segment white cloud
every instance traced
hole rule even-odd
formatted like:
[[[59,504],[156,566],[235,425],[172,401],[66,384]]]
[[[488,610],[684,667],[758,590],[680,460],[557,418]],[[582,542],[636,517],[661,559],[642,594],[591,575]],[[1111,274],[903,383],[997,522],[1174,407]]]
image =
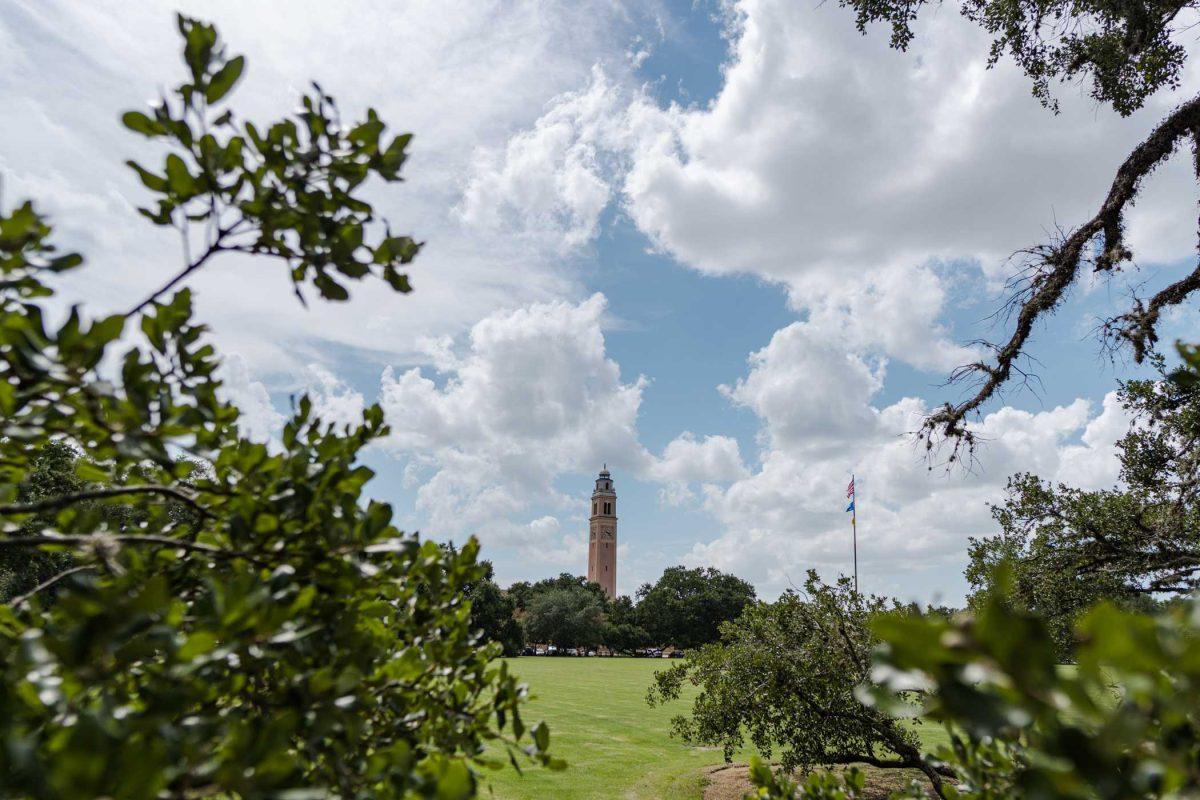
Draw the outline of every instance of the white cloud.
[[[647,477],[666,485],[660,491],[660,501],[667,505],[680,505],[694,498],[690,485],[697,484],[727,483],[745,477],[749,474],[741,456],[739,443],[735,438],[719,435],[710,435],[699,438],[686,431],[667,444],[661,457],[653,461],[647,471]]]
[[[536,504],[565,505],[568,501],[553,485],[562,472],[590,472],[604,461],[640,471],[652,463],[637,439],[636,420],[645,384],[642,379],[624,383],[618,365],[606,355],[601,324],[607,301],[599,294],[579,303],[552,302],[494,314],[474,325],[464,349],[441,386],[417,368],[396,374],[389,368],[383,377],[379,398],[393,431],[387,445],[396,453],[420,459],[433,473],[417,492],[417,508],[429,517],[432,531],[440,536],[487,531],[529,511]]]
[[[908,397],[880,409],[870,402],[883,377],[882,368],[872,372],[853,355],[841,354],[798,324],[778,332],[770,345],[752,356],[750,374],[730,394],[755,410],[762,419],[766,446],[758,470],[724,488],[706,486],[704,505],[726,531],[712,541],[695,544],[685,560],[692,564],[712,564],[753,581],[767,595],[802,580],[805,569],[815,568],[828,578],[851,571],[850,527],[842,492],[851,473],[858,476],[859,565],[870,591],[924,597],[947,593],[956,602],[968,537],[995,532],[987,504],[1001,500],[1006,479],[1018,470],[1089,487],[1113,486],[1118,477],[1113,445],[1129,425],[1114,392],[1108,395],[1098,416],[1085,399],[1036,414],[1007,407],[987,415],[974,427],[982,441],[971,471],[928,468],[919,447],[907,433],[916,429],[927,410],[923,401]],[[829,372],[843,371],[845,377],[822,379],[830,394],[805,392],[799,384],[823,362]],[[920,589],[922,570],[932,585]],[[784,401],[789,396],[798,399],[793,408]]]
[[[278,444],[278,438],[286,419],[273,402],[267,385],[253,377],[245,358],[238,354],[225,357],[220,369],[222,396],[241,411],[238,423],[241,434],[251,439]],[[292,377],[289,387],[294,395],[307,394],[312,403],[314,416],[337,428],[362,424],[365,405],[363,396],[331,372],[318,364],[312,364]]]
[[[586,90],[567,93],[551,102],[549,110],[535,122],[532,128],[512,136],[503,150],[482,147],[477,153],[473,173],[463,195],[459,211],[464,222],[493,230],[502,229],[520,235],[548,238],[550,246],[572,249],[595,237],[600,214],[609,203],[611,192],[607,169],[600,163],[612,150],[601,146],[609,138],[612,122],[620,116],[619,98],[603,71],[596,67]]]
[[[788,281],[818,273],[846,279],[876,268],[924,264],[930,259],[978,259],[990,267],[1015,249],[1040,241],[1053,221],[1075,225],[1098,204],[1120,158],[1181,95],[1159,97],[1149,109],[1125,121],[1079,96],[1077,88],[1062,86],[1063,113],[1056,118],[1030,97],[1029,80],[1008,62],[987,69],[988,38],[953,12],[924,14],[909,52],[890,51],[882,28],[858,35],[848,9],[768,0],[743,0],[731,6],[738,33],[721,92],[708,107],[665,110],[674,127],[675,141],[639,148],[624,188],[637,224],[683,261],[710,272],[746,271]]]
[[[404,298],[374,284],[358,286],[352,303],[298,306],[281,265],[233,256],[217,259],[194,279],[199,315],[211,324],[222,350],[241,354],[255,377],[275,382],[316,362],[335,368],[330,345],[380,364],[421,361],[418,337],[456,335],[494,310],[583,293],[557,250],[532,222],[523,242],[453,215],[479,152],[498,147],[541,114],[547,99],[585,84],[598,63],[619,77],[628,69],[624,51],[638,15],[604,1],[511,3],[498,0],[435,2],[270,3],[212,2],[78,3],[50,0],[0,12],[0,42],[6,43],[0,87],[8,113],[0,116],[0,171],[5,174],[5,200],[36,197],[52,215],[66,243],[84,249],[93,266],[64,284],[65,297],[85,299],[91,311],[129,307],[180,268],[182,251],[174,231],[153,229],[135,213],[145,194],[123,159],[160,159],[157,148],[119,127],[119,112],[144,105],[183,76],[173,16],[177,7],[217,23],[233,52],[246,52],[249,66],[233,103],[246,117],[260,122],[290,112],[312,78],[338,97],[345,118],[358,118],[369,103],[398,131],[416,132],[404,184],[367,187],[368,196],[395,229],[429,242],[411,271],[416,294]],[[576,171],[556,183],[556,193],[585,221],[603,201],[590,181],[586,154],[575,148]]]
[[[723,392],[732,400],[755,411],[763,420],[765,433],[773,446],[806,448],[836,444],[840,446],[874,429],[876,413],[868,401],[883,386],[883,366],[869,364],[859,355],[839,346],[810,323],[798,321],[776,332],[766,347],[750,356],[750,373],[733,387],[722,387]]]
[[[661,459],[657,461],[650,471],[659,481],[681,483],[720,483],[732,481],[747,476],[747,470],[742,460],[737,440],[727,436],[711,435],[699,439],[691,432],[684,432],[665,447]]]
[[[1180,91],[1155,97],[1145,110],[1125,120],[1083,98],[1076,86],[1060,87],[1063,113],[1055,117],[1031,97],[1028,79],[1008,61],[987,68],[988,38],[954,12],[924,14],[909,52],[890,50],[883,30],[860,36],[847,9],[774,0],[742,0],[726,5],[733,46],[719,94],[707,105],[661,107],[642,88],[595,70],[584,88],[558,97],[536,123],[478,161],[465,206],[470,217],[551,227],[567,246],[592,236],[609,186],[618,188],[623,209],[645,235],[679,262],[709,274],[748,273],[786,285],[793,308],[822,328],[837,328],[849,342],[926,369],[945,370],[976,357],[974,350],[955,345],[940,321],[953,290],[1008,274],[1007,255],[1045,240],[1055,225],[1075,226],[1093,213],[1122,158],[1167,109],[1200,83],[1192,68]],[[1130,238],[1140,259],[1174,259],[1193,249],[1179,211],[1190,203],[1188,161],[1181,155],[1154,176],[1130,219]],[[574,196],[564,188],[575,184],[588,189]]]
[[[240,356],[235,355],[225,359],[221,366],[222,392],[224,398],[238,408],[240,412],[238,423],[241,434],[255,440],[264,441],[276,436],[284,423],[284,417],[273,405],[268,390],[262,382],[253,379],[244,359]]]
[[[339,428],[356,426],[362,424],[365,405],[363,395],[351,387],[331,372],[317,363],[309,366],[308,384],[306,390],[312,401],[315,415],[325,423]]]

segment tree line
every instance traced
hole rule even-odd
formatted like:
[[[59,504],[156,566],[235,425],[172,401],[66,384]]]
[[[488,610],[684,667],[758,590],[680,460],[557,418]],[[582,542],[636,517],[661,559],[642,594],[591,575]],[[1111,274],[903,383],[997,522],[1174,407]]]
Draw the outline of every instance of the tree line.
[[[757,598],[752,584],[713,568],[686,568],[682,566],[668,567],[656,582],[643,584],[634,595],[608,599],[599,585],[568,573],[534,582],[517,582],[504,591],[493,581],[491,565],[486,563],[487,576],[470,588],[471,619],[485,640],[501,643],[505,655],[518,655],[529,644],[553,645],[557,650],[606,648],[613,653],[632,654],[643,648],[671,646],[685,651],[717,640],[722,623],[736,619]]]

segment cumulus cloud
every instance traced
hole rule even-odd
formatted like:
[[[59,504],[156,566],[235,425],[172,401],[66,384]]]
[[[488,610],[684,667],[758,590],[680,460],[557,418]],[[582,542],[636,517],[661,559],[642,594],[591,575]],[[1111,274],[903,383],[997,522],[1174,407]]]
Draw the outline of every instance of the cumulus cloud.
[[[236,406],[240,412],[238,423],[241,434],[247,438],[278,444],[278,437],[287,418],[276,406],[265,382],[254,378],[245,358],[239,354],[232,354],[221,363],[220,374],[222,382],[221,392],[224,399]],[[310,364],[307,368],[293,375],[289,386],[293,394],[306,393],[312,403],[314,416],[321,419],[323,423],[337,427],[356,426],[362,423],[365,402],[363,395],[320,364]]]
[[[417,493],[417,509],[427,514],[438,535],[483,532],[502,520],[527,512],[536,502],[563,506],[569,501],[554,487],[555,478],[564,472],[589,472],[604,461],[641,471],[651,461],[637,439],[636,419],[646,381],[625,382],[618,366],[606,353],[600,322],[607,306],[604,296],[597,294],[577,304],[559,301],[493,314],[476,324],[447,378],[439,384],[421,369],[384,372],[379,397],[393,431],[388,446],[397,454],[413,456],[431,472]]]
[[[496,0],[388,4],[365,0],[349,3],[246,4],[237,2],[129,3],[106,0],[84,4],[50,0],[8,8],[0,16],[1,84],[8,113],[0,116],[0,172],[4,172],[6,200],[35,197],[58,225],[63,243],[83,249],[94,267],[64,281],[64,297],[84,299],[94,312],[127,307],[180,268],[181,250],[176,233],[140,223],[135,209],[146,193],[123,159],[161,159],[157,146],[122,129],[117,119],[122,110],[141,107],[182,75],[173,18],[177,9],[216,22],[233,52],[247,53],[249,66],[233,101],[244,117],[259,122],[290,112],[312,78],[337,96],[344,118],[358,118],[369,103],[398,131],[416,132],[404,184],[367,186],[368,197],[395,228],[429,243],[411,270],[419,301],[365,285],[348,304],[315,303],[303,310],[292,296],[285,268],[233,255],[216,259],[193,279],[200,316],[211,324],[222,350],[240,353],[255,376],[277,383],[315,361],[335,368],[332,348],[380,363],[419,362],[418,337],[457,335],[493,310],[583,293],[564,265],[558,245],[536,228],[560,224],[554,213],[529,224],[519,247],[515,238],[452,214],[481,151],[504,147],[510,135],[537,120],[547,99],[586,84],[598,63],[622,81],[628,67],[624,51],[639,14],[601,1],[513,4]],[[590,182],[587,153],[573,148],[575,169],[553,188],[585,227],[595,205],[604,202]],[[532,203],[540,198],[536,187],[520,197]]]
[[[1053,116],[1031,97],[1028,79],[1007,61],[989,70],[987,35],[954,13],[926,13],[908,52],[890,50],[883,30],[860,36],[847,9],[774,0],[742,0],[726,5],[732,45],[719,93],[707,105],[660,105],[641,87],[593,71],[585,87],[559,96],[536,123],[481,159],[468,189],[466,208],[473,217],[512,220],[557,219],[560,239],[571,246],[591,235],[610,187],[633,222],[661,250],[707,274],[747,273],[782,283],[795,310],[853,343],[925,369],[945,370],[978,356],[974,350],[954,345],[940,321],[953,290],[1006,276],[1008,254],[1043,241],[1056,225],[1072,226],[1091,216],[1124,156],[1169,107],[1200,83],[1193,68],[1178,93],[1166,92],[1127,120],[1094,105],[1071,86],[1061,87],[1063,113]],[[1177,211],[1187,207],[1192,178],[1182,155],[1156,174],[1130,219],[1130,239],[1141,259],[1169,260],[1189,254],[1192,244]]]
[[[772,446],[786,448],[843,445],[875,427],[876,413],[868,401],[883,386],[883,367],[879,364],[873,366],[856,353],[847,351],[810,323],[798,321],[776,332],[766,347],[750,355],[750,373],[731,387],[725,386],[721,389],[730,399],[753,410],[764,421],[764,432]]]
[[[706,486],[703,506],[725,530],[712,541],[695,544],[685,560],[690,564],[711,564],[747,577],[768,595],[802,579],[805,569],[816,568],[827,577],[851,572],[850,522],[843,509],[843,490],[851,473],[857,475],[860,567],[873,591],[931,598],[935,588],[957,600],[968,537],[995,532],[988,505],[1002,500],[1006,478],[1015,471],[1031,471],[1047,479],[1095,488],[1114,485],[1118,476],[1113,444],[1130,424],[1114,393],[1107,395],[1098,414],[1086,399],[1037,413],[1005,407],[985,416],[973,427],[983,442],[971,471],[927,469],[917,446],[904,432],[914,430],[928,410],[923,400],[908,397],[881,408],[870,404],[883,370],[872,372],[851,360],[841,399],[815,400],[793,389],[802,400],[796,410],[771,402],[775,389],[796,384],[828,346],[803,338],[794,326],[778,333],[769,347],[751,357],[750,375],[731,393],[760,414],[766,444],[758,470],[726,487]],[[927,571],[930,586],[923,589],[906,578]]]
[[[709,435],[699,438],[686,431],[667,444],[661,456],[651,462],[646,477],[665,485],[660,491],[660,500],[667,505],[680,505],[695,498],[690,486],[695,484],[708,485],[715,483],[726,483],[745,477],[749,474],[741,455],[739,442],[731,437],[720,435]]]
[[[236,406],[240,412],[238,423],[241,434],[249,438],[261,441],[270,439],[278,433],[284,423],[284,417],[274,406],[266,386],[260,381],[253,379],[244,358],[237,354],[226,359],[221,366],[222,392],[224,399]]]
[[[987,35],[952,12],[924,14],[909,52],[890,51],[883,29],[860,36],[847,9],[768,0],[743,0],[730,6],[736,34],[721,93],[707,107],[667,109],[676,137],[639,148],[624,188],[638,225],[684,262],[711,272],[748,271],[789,281],[817,272],[858,273],[880,267],[920,265],[930,259],[975,259],[989,265],[1020,247],[1041,240],[1052,223],[1075,224],[1098,202],[1120,159],[1179,96],[1165,95],[1126,121],[1082,98],[1073,86],[1062,87],[1063,113],[1057,117],[1043,110],[1030,95],[1028,79],[1006,61],[989,71]]]
[[[568,249],[584,244],[596,235],[600,214],[611,200],[610,170],[601,162],[612,153],[612,122],[621,116],[620,97],[603,71],[595,67],[590,84],[582,91],[564,93],[532,127],[511,137],[504,148],[481,148],[477,151],[473,171],[458,210],[464,222],[494,230],[502,228],[511,233],[551,238],[550,245]]]

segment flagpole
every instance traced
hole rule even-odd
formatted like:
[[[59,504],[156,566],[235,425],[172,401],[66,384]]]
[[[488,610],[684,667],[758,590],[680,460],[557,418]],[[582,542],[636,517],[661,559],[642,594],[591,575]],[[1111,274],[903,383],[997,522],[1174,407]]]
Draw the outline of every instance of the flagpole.
[[[856,488],[855,477],[852,473],[852,480],[851,484],[855,490],[853,498],[854,508],[852,512],[852,528],[853,550],[854,583],[856,595],[859,590],[857,560],[857,546],[856,523],[857,510],[856,499]]]

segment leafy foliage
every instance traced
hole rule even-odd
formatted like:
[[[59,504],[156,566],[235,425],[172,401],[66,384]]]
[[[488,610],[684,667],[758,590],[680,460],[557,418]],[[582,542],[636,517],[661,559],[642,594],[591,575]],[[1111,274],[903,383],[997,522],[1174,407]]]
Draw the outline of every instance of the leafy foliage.
[[[951,621],[914,618],[884,620],[878,630],[887,643],[880,655],[881,669],[895,689],[916,683],[927,690],[923,712],[930,717],[952,723],[961,734],[945,759],[961,774],[961,797],[1024,797],[1107,798],[1191,796],[1200,786],[1200,772],[1195,757],[1200,741],[1200,608],[1192,601],[1175,605],[1154,616],[1121,610],[1103,603],[1080,620],[1077,668],[1057,667],[1052,637],[1039,618],[1011,606],[998,593],[975,614]]]
[[[595,647],[603,642],[605,614],[602,598],[592,591],[580,586],[551,589],[535,595],[527,609],[525,621],[526,631],[529,639],[536,642],[553,644],[560,649],[583,647]]]
[[[594,595],[602,605],[607,606],[608,600],[602,588],[596,583],[590,582],[584,577],[564,572],[555,577],[542,579],[533,583],[525,582],[518,582],[511,585],[507,591],[513,599],[517,609],[521,611],[527,610],[535,598],[547,592],[560,589],[582,589]]]
[[[178,25],[185,41],[184,58],[192,79],[178,87],[173,98],[164,98],[147,114],[133,110],[121,116],[126,128],[171,146],[161,168],[154,170],[129,161],[144,185],[157,196],[156,205],[139,210],[156,225],[185,228],[202,217],[207,227],[203,252],[154,296],[163,293],[219,252],[239,252],[278,258],[287,264],[299,298],[303,284],[310,281],[324,299],[345,301],[350,295],[340,279],[359,280],[374,274],[398,292],[411,291],[407,276],[399,269],[412,261],[421,246],[408,236],[394,236],[388,231],[373,240],[369,234],[374,210],[356,192],[372,175],[390,182],[399,180],[411,134],[385,139],[386,126],[374,110],[368,110],[365,121],[344,127],[334,100],[314,82],[312,94],[301,97],[298,117],[281,120],[264,128],[239,121],[230,109],[218,114],[209,113],[234,86],[244,70],[244,57],[226,58],[214,28],[180,16]]]
[[[719,639],[721,623],[737,618],[747,606],[755,601],[754,586],[739,578],[722,573],[714,568],[687,569],[681,566],[668,567],[655,585],[645,584],[638,590],[637,619],[652,641],[661,645],[672,644],[687,650]]]
[[[43,446],[34,458],[28,479],[17,488],[17,499],[24,504],[82,490],[86,484],[76,475],[77,453],[70,445],[60,441],[50,441]],[[30,552],[0,549],[0,603],[19,602],[21,597],[70,567],[71,559],[67,553]],[[23,535],[35,535],[46,523],[45,514],[28,518],[23,526]],[[55,590],[53,584],[44,590],[49,594]]]
[[[856,688],[870,681],[870,654],[875,642],[868,623],[890,606],[883,598],[860,596],[846,577],[829,587],[810,571],[803,596],[789,590],[777,602],[749,605],[737,620],[722,625],[721,640],[693,651],[686,660],[657,675],[648,697],[652,704],[679,699],[686,682],[701,687],[689,715],[674,719],[674,732],[690,744],[722,747],[727,762],[748,741],[769,759],[777,748],[785,772],[817,766],[863,762],[881,767],[922,769],[936,785],[941,780],[936,768],[921,755],[914,732],[885,711],[863,705],[856,697]]]
[[[967,578],[977,593],[989,592],[997,565],[1008,561],[1012,573],[1008,586],[1016,603],[1044,617],[1063,656],[1071,652],[1075,616],[1105,598],[1129,608],[1151,609],[1158,594],[1192,592],[1200,583],[1200,430],[1200,386],[1185,386],[1173,380],[1133,381],[1121,387],[1121,401],[1134,423],[1117,445],[1121,486],[1095,492],[1049,483],[1026,473],[1010,478],[1006,502],[992,511],[1002,530],[998,536],[972,541]]]
[[[485,570],[483,577],[469,586],[465,593],[471,604],[471,627],[481,632],[482,640],[500,644],[505,656],[519,655],[524,645],[524,631],[514,615],[516,602],[494,582],[493,565],[486,560],[480,564]]]
[[[604,645],[614,652],[619,653],[632,654],[637,650],[648,646],[652,643],[649,635],[638,622],[638,610],[629,596],[618,596],[610,602],[602,637]]]
[[[544,725],[528,730],[519,713],[526,692],[475,636],[463,590],[483,578],[474,540],[454,554],[395,529],[390,507],[361,496],[371,471],[357,462],[362,447],[388,433],[379,407],[369,408],[360,425],[339,430],[323,423],[302,396],[275,447],[243,439],[237,430],[237,410],[220,399],[216,353],[192,315],[189,290],[162,297],[219,252],[236,251],[283,259],[299,292],[308,282],[334,301],[348,295],[338,278],[381,277],[399,292],[409,288],[398,268],[417,252],[413,240],[389,234],[371,240],[372,209],[357,193],[369,176],[398,181],[408,135],[387,139],[376,113],[345,129],[324,92],[303,98],[300,116],[259,129],[238,123],[221,105],[246,67],[242,57],[227,57],[214,28],[180,16],[188,79],[151,111],[124,115],[125,125],[170,147],[160,172],[133,165],[156,201],[142,213],[204,244],[178,274],[129,313],[91,320],[75,307],[57,327],[49,326],[47,277],[81,266],[82,257],[55,250],[49,227],[28,202],[0,219],[0,553],[68,553],[74,567],[58,575],[53,604],[39,591],[20,604],[0,606],[0,796],[21,798],[304,797],[470,797],[476,790],[475,766],[505,755],[515,764],[521,753],[553,766]],[[89,455],[70,479],[34,494],[20,487],[51,486],[39,475],[49,441],[69,442]],[[139,333],[141,344],[123,344],[128,332]]]
[[[1003,798],[1072,798],[1096,800],[1191,797],[1200,787],[1200,769],[1195,758],[1200,741],[1200,608],[1194,600],[1175,604],[1152,616],[1101,604],[1080,619],[1077,667],[1058,666],[1052,633],[1039,617],[1010,604],[1005,593],[994,593],[973,612],[955,617],[896,615],[882,616],[874,626],[882,642],[875,655],[875,684],[862,694],[871,706],[900,716],[916,713],[949,726],[952,743],[934,756],[953,779],[936,786],[941,797],[984,800]],[[862,789],[829,777],[801,786],[760,765],[752,775],[760,798],[858,798]],[[925,797],[917,785],[901,796]]]
[[[1072,82],[1078,78],[1090,78],[1092,97],[1098,102],[1111,104],[1121,115],[1129,115],[1158,89],[1177,87],[1188,53],[1176,40],[1183,29],[1179,22],[1181,14],[1195,5],[1177,0],[1139,0],[1135,2],[1042,0],[1027,3],[1016,0],[962,0],[961,13],[993,36],[989,64],[994,64],[1009,54],[1032,81],[1034,94],[1044,105],[1058,109],[1051,90],[1052,81]],[[870,23],[881,22],[892,26],[891,46],[905,50],[914,36],[913,25],[927,0],[841,0],[841,4],[855,10],[858,29],[864,32]]]
[[[756,755],[750,760],[750,779],[756,790],[748,798],[787,798],[802,797],[806,800],[853,800],[861,795],[865,786],[865,778],[862,772],[855,767],[851,767],[840,775],[827,771],[810,772],[800,784],[782,771],[773,771],[769,765]]]

